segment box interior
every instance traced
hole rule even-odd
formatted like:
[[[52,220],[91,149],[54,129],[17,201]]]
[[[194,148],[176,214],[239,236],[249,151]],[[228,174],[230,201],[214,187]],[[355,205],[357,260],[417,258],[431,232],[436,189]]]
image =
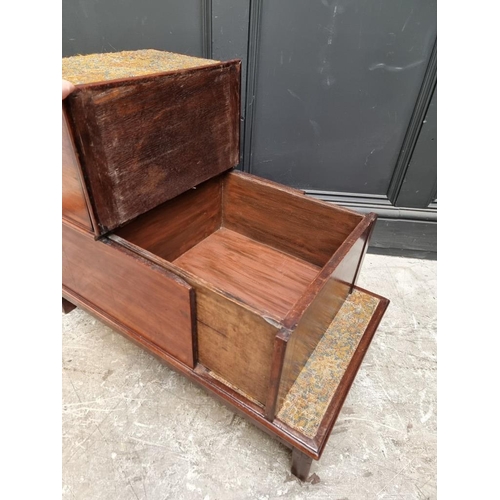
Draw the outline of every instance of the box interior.
[[[237,172],[229,172],[212,179],[146,213],[115,232],[120,237],[156,255],[195,278],[200,278],[239,301],[278,321],[282,321],[333,254],[361,220],[362,216],[307,197],[298,192]]]

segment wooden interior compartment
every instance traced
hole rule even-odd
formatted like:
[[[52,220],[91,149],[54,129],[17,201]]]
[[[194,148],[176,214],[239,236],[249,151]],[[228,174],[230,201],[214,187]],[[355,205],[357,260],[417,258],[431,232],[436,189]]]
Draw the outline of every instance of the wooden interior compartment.
[[[316,348],[335,318],[337,313],[344,305],[355,285],[376,219],[376,214],[369,214],[364,217],[323,268],[304,294],[287,316],[283,322],[285,328],[276,337],[273,359],[273,372],[266,407],[266,415],[271,421],[282,406],[284,400]]]
[[[311,289],[324,272],[330,272],[332,258],[364,219],[362,215],[306,197],[302,192],[239,172],[229,172],[212,179],[145,214],[116,231],[111,238],[175,272],[196,290],[198,361],[251,399],[264,406],[268,403],[276,335],[283,329],[287,318],[304,312],[315,289]]]

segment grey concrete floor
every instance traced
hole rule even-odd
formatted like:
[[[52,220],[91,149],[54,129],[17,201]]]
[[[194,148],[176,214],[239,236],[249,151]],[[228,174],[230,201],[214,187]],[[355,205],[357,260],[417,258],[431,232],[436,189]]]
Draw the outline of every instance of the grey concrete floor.
[[[156,359],[78,308],[63,318],[63,498],[92,500],[231,499],[334,499],[338,500],[393,499],[435,499],[436,492],[436,262],[375,255],[366,255],[359,285],[392,300],[367,354],[320,461],[314,462],[311,470],[321,481],[302,483],[290,475],[290,450],[234,414],[192,383],[163,365]]]

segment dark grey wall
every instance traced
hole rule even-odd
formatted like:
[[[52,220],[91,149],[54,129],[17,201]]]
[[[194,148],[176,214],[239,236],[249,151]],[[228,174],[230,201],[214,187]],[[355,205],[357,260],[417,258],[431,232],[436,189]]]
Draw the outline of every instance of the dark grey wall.
[[[365,0],[353,1],[321,1],[311,2],[283,0],[263,2],[258,69],[256,120],[251,167],[253,172],[290,185],[317,190],[383,195],[387,193],[394,169],[423,79],[436,36],[434,3],[414,1],[398,2]]]
[[[148,48],[162,49],[223,60],[235,58],[242,59],[242,170],[306,190],[310,195],[365,211],[376,211],[381,218],[373,237],[372,247],[381,251],[429,255],[436,251],[436,126],[436,0],[305,0],[146,0],[142,1],[96,0],[90,2],[63,0],[63,55]]]
[[[198,0],[185,0],[179,1],[163,0],[63,0],[62,11],[63,56],[82,54],[151,48],[166,50],[198,56],[203,56],[203,32],[202,25],[203,3]]]
[[[414,149],[411,158],[399,195],[395,205],[406,207],[427,208],[437,199],[437,187],[436,183],[437,171],[437,89],[435,89]]]

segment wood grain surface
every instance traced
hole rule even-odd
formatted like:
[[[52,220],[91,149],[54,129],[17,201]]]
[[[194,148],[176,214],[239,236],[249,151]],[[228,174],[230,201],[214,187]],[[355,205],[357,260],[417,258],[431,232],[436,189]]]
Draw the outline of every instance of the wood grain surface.
[[[264,405],[269,381],[274,338],[280,327],[279,323],[251,306],[243,303],[226,292],[216,289],[213,284],[194,274],[116,235],[111,235],[110,239],[119,245],[169,271],[175,273],[192,286],[196,296],[198,357],[199,362],[239,389]]]
[[[65,314],[67,314],[74,310],[77,307],[69,301],[63,297],[62,300],[62,312]]]
[[[62,270],[64,286],[95,304],[110,315],[177,358],[188,366],[194,367],[196,359],[193,341],[195,324],[195,314],[192,310],[193,289],[178,277],[109,240],[95,241],[92,235],[87,234],[63,222],[63,255]]]
[[[292,471],[305,480],[312,458],[318,459],[388,301],[377,309],[322,420],[314,440],[274,417],[281,402],[355,283],[375,219],[304,196],[302,192],[240,172],[225,172],[239,162],[239,60],[199,68],[96,84],[80,85],[64,104],[69,113],[69,123],[63,122],[63,241],[63,297],[83,307],[207,389],[263,429],[294,448]],[[95,242],[91,230],[100,236],[114,229],[116,233]]]
[[[222,186],[219,177],[205,182],[195,189],[188,191],[144,214],[122,228],[117,229],[114,233],[168,261],[173,261],[181,255],[206,238],[220,227],[221,223],[222,197]]]
[[[291,335],[291,331],[283,327],[275,337],[271,365],[267,396],[265,407],[265,415],[268,420],[272,422],[275,418],[280,388],[280,383],[283,371],[288,341]]]
[[[79,162],[74,149],[74,144],[69,130],[66,116],[63,108],[62,117],[62,217],[77,224],[88,231],[92,231],[93,229],[88,209],[81,178]]]
[[[250,175],[234,171],[225,177],[223,192],[223,225],[246,236],[318,266],[323,267],[333,254],[361,220],[362,216],[356,213],[306,196],[300,192]]]
[[[309,475],[310,470],[312,463],[312,458],[301,452],[295,448],[293,448],[292,453],[292,462],[291,473],[303,481],[306,481]]]
[[[231,61],[207,66],[154,75],[79,86],[67,99],[68,114],[90,197],[98,223],[97,234],[105,233],[212,177],[235,166],[239,161],[240,97],[240,61]]]
[[[112,239],[183,278],[196,292],[198,319],[197,323],[199,360],[208,368],[265,406],[266,417],[272,421],[286,394],[355,283],[376,215],[361,216],[306,197],[298,191],[236,172],[229,172],[202,184],[196,189],[180,195],[118,230]],[[305,219],[297,226],[290,217],[282,240],[266,228],[273,226],[273,221],[288,210],[296,215],[303,210],[312,217],[308,228]],[[316,233],[324,241],[330,237],[320,253],[314,254]],[[247,221],[247,225],[231,222],[246,213],[250,217],[257,217],[258,221]],[[235,319],[242,311],[252,319],[248,328]],[[329,258],[323,266],[312,264],[310,260],[321,262],[327,254]],[[269,208],[279,201],[284,206],[274,212]],[[256,232],[247,231],[247,227],[255,222]],[[200,297],[205,297],[204,308],[201,314]],[[311,250],[303,250],[306,239]],[[272,325],[272,334],[268,333],[267,323]],[[347,236],[341,235],[352,228]]]
[[[262,314],[282,321],[319,272],[320,268],[279,251],[225,228],[221,228],[175,260],[176,265],[203,279],[245,303],[259,310]]]

